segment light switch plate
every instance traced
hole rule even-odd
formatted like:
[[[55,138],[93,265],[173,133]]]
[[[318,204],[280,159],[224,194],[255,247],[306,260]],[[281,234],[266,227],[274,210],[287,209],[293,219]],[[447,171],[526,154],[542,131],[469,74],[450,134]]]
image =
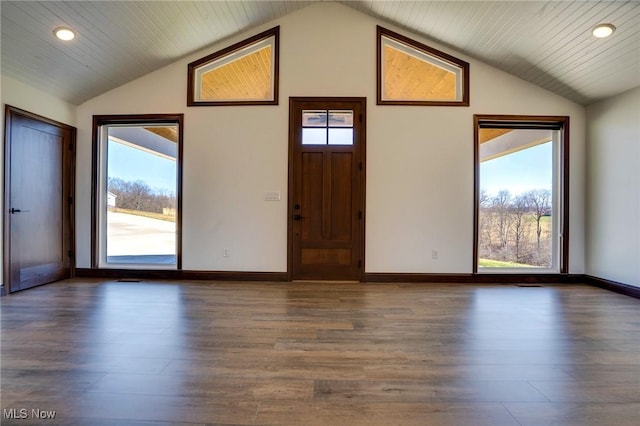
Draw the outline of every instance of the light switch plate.
[[[280,192],[276,191],[273,191],[269,192],[265,192],[264,195],[264,200],[267,201],[280,201]]]

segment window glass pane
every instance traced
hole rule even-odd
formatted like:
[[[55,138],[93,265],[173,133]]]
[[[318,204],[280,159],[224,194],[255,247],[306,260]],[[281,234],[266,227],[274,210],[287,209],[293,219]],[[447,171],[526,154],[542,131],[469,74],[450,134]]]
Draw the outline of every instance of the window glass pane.
[[[329,145],[353,145],[353,128],[329,128]]]
[[[141,264],[176,265],[177,251],[176,225],[177,217],[176,207],[177,179],[177,125],[153,126],[133,125],[129,126],[108,126],[106,130],[106,169],[104,185],[106,192],[104,203],[106,236],[105,241],[106,253],[101,254],[105,264]]]
[[[304,110],[302,114],[302,127],[326,127],[327,123],[327,110]]]
[[[555,177],[554,168],[554,147],[558,145],[553,136],[559,133],[549,130],[527,129],[480,129],[480,192],[479,209],[478,268],[553,268],[557,250],[557,222],[554,198]]]
[[[327,128],[302,128],[302,145],[327,145]]]
[[[353,127],[353,111],[347,110],[342,111],[338,110],[329,111],[329,127]]]

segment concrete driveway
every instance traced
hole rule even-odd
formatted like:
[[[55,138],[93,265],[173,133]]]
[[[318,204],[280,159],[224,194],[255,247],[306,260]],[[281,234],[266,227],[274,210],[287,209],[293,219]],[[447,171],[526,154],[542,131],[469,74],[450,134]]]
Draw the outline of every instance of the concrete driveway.
[[[176,223],[128,214],[108,211],[107,216],[107,256],[128,256],[151,255],[176,255]]]

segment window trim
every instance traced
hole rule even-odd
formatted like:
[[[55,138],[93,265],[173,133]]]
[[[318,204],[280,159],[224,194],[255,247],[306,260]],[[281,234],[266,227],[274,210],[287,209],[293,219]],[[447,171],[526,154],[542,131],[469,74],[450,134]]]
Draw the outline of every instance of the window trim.
[[[376,54],[377,68],[376,66],[377,80],[377,105],[430,106],[469,106],[470,102],[469,63],[439,50],[377,25],[377,29],[376,44],[377,42]],[[462,99],[452,101],[440,100],[436,101],[422,100],[403,100],[383,99],[383,73],[382,60],[383,36],[396,42],[415,49],[427,55],[448,63],[457,68],[462,69]]]
[[[489,273],[516,274],[527,273],[536,273],[535,269],[515,268],[506,268],[498,270],[494,268],[480,274],[478,266],[479,223],[480,169],[480,155],[479,130],[481,126],[485,128],[493,126],[495,127],[521,129],[548,129],[560,127],[559,131],[562,135],[562,140],[558,148],[559,157],[558,172],[558,183],[557,188],[560,192],[557,198],[560,203],[558,207],[559,216],[558,227],[559,225],[558,236],[561,240],[558,245],[559,255],[559,274],[565,274],[569,273],[569,189],[569,153],[570,121],[569,116],[538,116],[516,115],[492,115],[474,114],[474,185],[473,262],[473,274],[478,275]],[[541,273],[549,273],[548,269],[538,271]]]
[[[183,147],[183,132],[184,114],[141,114],[137,115],[93,115],[92,142],[91,216],[91,269],[113,269],[100,266],[100,232],[101,222],[99,217],[100,213],[100,196],[98,188],[102,171],[101,144],[101,133],[104,125],[128,125],[163,124],[171,123],[178,126],[178,133],[176,167],[176,208],[177,212],[176,229],[176,265],[170,270],[182,270],[182,211]],[[155,269],[167,269],[160,266],[162,265],[118,264],[113,268],[122,269],[142,269],[149,270],[146,266],[151,266]]]
[[[279,26],[270,29],[225,48],[188,64],[187,97],[187,106],[215,106],[248,105],[278,105],[279,85]],[[196,70],[203,65],[236,53],[271,38],[274,37],[273,70],[272,80],[273,94],[273,99],[263,100],[196,100],[194,90],[199,85],[195,82],[197,75]]]

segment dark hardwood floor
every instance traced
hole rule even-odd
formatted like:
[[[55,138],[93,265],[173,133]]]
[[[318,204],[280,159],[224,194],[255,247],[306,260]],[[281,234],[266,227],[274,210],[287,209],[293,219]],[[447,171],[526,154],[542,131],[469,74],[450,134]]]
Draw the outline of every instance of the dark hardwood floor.
[[[524,287],[505,285],[198,282],[120,282],[100,280],[69,280],[1,297],[1,352],[2,424],[125,425],[214,424],[281,425],[638,425],[640,418],[640,300],[589,286],[571,285]],[[55,419],[37,419],[37,409],[43,417],[55,410]]]

